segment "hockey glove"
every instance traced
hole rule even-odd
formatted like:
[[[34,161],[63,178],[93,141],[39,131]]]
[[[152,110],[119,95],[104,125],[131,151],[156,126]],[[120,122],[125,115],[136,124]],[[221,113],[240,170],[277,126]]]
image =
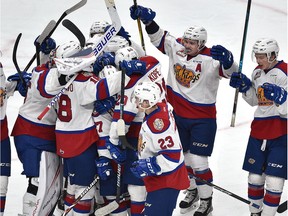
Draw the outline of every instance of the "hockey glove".
[[[54,49],[56,48],[56,44],[55,40],[51,38],[47,38],[46,40],[41,43],[43,44],[40,44],[40,51],[47,55]],[[34,43],[35,47],[37,43],[37,40],[39,36],[35,39]]]
[[[113,172],[110,159],[105,157],[101,157],[95,161],[97,169],[97,172],[101,180],[105,180],[109,179],[112,175],[112,171]]]
[[[247,78],[247,76],[241,73],[235,72],[233,72],[231,76],[230,83],[229,83],[231,87],[235,88],[239,88],[239,92],[244,93],[245,93],[249,90],[252,85],[252,84],[249,78]]]
[[[161,173],[161,169],[159,165],[157,164],[156,157],[149,157],[145,159],[140,159],[137,161],[133,162],[132,166],[130,169],[132,172],[136,177],[141,178],[148,176],[153,176],[160,175]]]
[[[283,88],[274,84],[266,83],[265,83],[261,86],[264,90],[264,95],[268,100],[272,100],[273,101],[277,104],[281,105],[286,101],[287,97],[287,91]]]
[[[136,18],[140,18],[140,19],[144,24],[148,24],[152,22],[156,15],[156,14],[152,9],[144,7],[139,5],[136,8],[134,5],[130,7],[130,17],[134,20],[138,19]]]
[[[110,142],[109,138],[107,138],[105,143],[106,147],[109,151],[113,160],[117,163],[120,164],[124,163],[126,160],[126,151],[121,148],[121,142],[119,140],[119,143],[120,145],[115,145]]]
[[[210,49],[211,57],[216,60],[221,61],[219,62],[223,64],[224,69],[228,69],[232,66],[233,62],[234,62],[232,53],[222,46],[221,45],[217,45],[215,46],[214,46]]]
[[[99,100],[95,101],[94,105],[95,111],[99,113],[99,114],[103,114],[107,112],[112,109],[113,111],[116,102],[114,97],[112,96],[105,99],[101,100]]]
[[[25,72],[27,71],[23,71],[21,74],[17,73],[8,77],[7,79],[9,82],[14,81],[18,82],[17,83],[16,89],[14,90],[18,90],[18,91],[21,95],[21,96],[25,97],[27,93],[27,87],[29,84],[32,77],[32,74],[30,73]],[[20,77],[21,75],[25,83],[22,82]]]
[[[100,71],[104,68],[104,66],[108,65],[112,65],[115,66],[115,57],[112,53],[106,52],[108,53],[105,53],[97,58],[93,66],[93,73],[98,76]]]
[[[125,72],[127,76],[131,76],[133,74],[139,74],[144,75],[146,72],[146,62],[145,62],[138,60],[132,60],[128,61],[124,60],[121,62],[120,63],[120,69],[125,71]]]

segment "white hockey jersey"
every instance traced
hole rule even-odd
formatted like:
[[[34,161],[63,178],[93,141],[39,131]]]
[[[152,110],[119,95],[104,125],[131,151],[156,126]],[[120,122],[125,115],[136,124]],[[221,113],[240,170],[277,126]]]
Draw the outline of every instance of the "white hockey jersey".
[[[56,136],[57,152],[61,157],[72,157],[80,154],[81,153],[98,140],[98,136],[93,119],[92,115],[94,107],[94,101],[104,99],[119,92],[120,88],[121,73],[116,73],[112,76],[102,79],[96,77],[93,73],[85,72],[80,72],[77,76],[66,92],[62,95],[58,101],[57,106]],[[56,95],[61,87],[58,80],[59,74],[56,68],[55,69],[51,69],[46,78],[45,84],[45,89],[48,94]],[[126,84],[131,79],[126,75]]]
[[[287,100],[281,105],[276,104],[272,101],[265,98],[263,88],[261,87],[265,82],[270,83],[282,87],[287,91],[287,63],[280,61],[273,68],[268,71],[264,71],[258,67],[255,68],[252,74],[252,87],[244,94],[241,95],[245,101],[252,106],[258,106],[254,114],[254,119],[251,125],[251,136],[258,139],[273,139],[281,136],[287,133]]]
[[[151,41],[161,52],[169,56],[169,70],[167,80],[167,88],[168,100],[173,107],[176,114],[185,118],[216,118],[216,107],[215,107],[217,92],[221,77],[229,78],[233,72],[237,71],[238,67],[235,61],[230,68],[226,70],[221,66],[219,61],[213,59],[210,54],[210,48],[205,47],[198,55],[188,60],[187,56],[184,52],[184,48],[180,39],[177,39],[164,30],[160,29],[155,34],[149,34]]]
[[[55,131],[56,113],[54,109],[51,109],[47,114],[44,119],[40,121],[37,118],[40,113],[44,110],[51,100],[52,96],[47,94],[43,89],[43,80],[46,76],[49,71],[48,65],[44,64],[33,69],[32,78],[28,87],[27,94],[24,103],[19,110],[19,114],[17,118],[11,136],[25,135],[29,135],[47,140],[55,140]]]
[[[143,179],[148,192],[161,189],[162,188],[172,188],[182,190],[189,187],[189,183],[187,171],[184,162],[184,156],[178,132],[172,111],[172,107],[165,103],[157,103],[158,108],[148,115],[145,118],[141,128],[138,144],[138,155],[139,159],[143,159],[155,156],[157,163],[161,168],[161,175],[153,176],[148,176]]]
[[[9,97],[13,95],[15,89],[17,84],[17,82],[6,82],[6,78],[4,73],[2,64],[0,61],[0,111],[1,129],[1,141],[7,139],[9,135],[8,132],[8,124],[6,115],[7,105],[7,101]]]

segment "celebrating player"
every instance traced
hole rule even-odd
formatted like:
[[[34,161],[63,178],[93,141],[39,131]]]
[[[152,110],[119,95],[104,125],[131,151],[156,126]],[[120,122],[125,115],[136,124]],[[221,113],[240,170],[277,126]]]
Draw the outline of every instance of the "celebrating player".
[[[284,182],[287,177],[287,83],[287,63],[277,60],[279,49],[277,41],[270,38],[261,38],[254,43],[252,53],[252,58],[257,61],[258,66],[254,69],[251,80],[242,73],[234,72],[231,77],[230,84],[233,88],[238,88],[241,93],[244,100],[251,106],[257,106],[251,126],[251,130],[244,160],[243,169],[249,172],[248,181],[248,196],[252,203],[256,203],[264,209],[257,209],[251,206],[250,207],[251,216],[270,216],[275,215],[279,204],[284,185]]]

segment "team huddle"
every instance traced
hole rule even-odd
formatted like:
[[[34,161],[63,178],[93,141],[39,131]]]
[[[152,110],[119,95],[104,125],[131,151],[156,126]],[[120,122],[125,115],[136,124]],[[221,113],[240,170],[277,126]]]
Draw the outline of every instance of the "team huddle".
[[[130,7],[130,18],[141,20],[152,43],[158,50],[169,57],[169,69],[167,78],[163,76],[160,62],[154,57],[146,54],[143,48],[132,40],[129,34],[123,27],[104,46],[100,53],[96,53],[96,60],[76,70],[66,70],[70,64],[77,65],[76,59],[86,58],[82,53],[90,48],[94,49],[112,25],[104,20],[92,23],[89,36],[84,47],[79,41],[72,41],[56,46],[56,41],[50,37],[40,44],[40,64],[30,72],[25,71],[6,77],[0,63],[1,154],[0,216],[4,213],[8,182],[11,170],[11,153],[6,112],[7,100],[16,90],[25,98],[11,133],[13,137],[18,156],[23,166],[22,174],[26,176],[28,181],[27,190],[23,197],[23,210],[21,216],[63,215],[76,216],[102,215],[123,216],[130,215],[171,216],[176,206],[179,192],[185,190],[186,196],[179,204],[181,215],[190,212],[195,216],[207,216],[213,212],[212,195],[213,172],[210,168],[208,159],[212,155],[217,128],[216,115],[216,100],[219,83],[222,78],[230,80],[230,86],[239,90],[244,100],[251,106],[257,106],[251,126],[251,131],[242,168],[248,172],[248,190],[249,210],[251,216],[271,216],[276,215],[287,174],[287,63],[277,59],[279,51],[278,42],[271,38],[257,39],[252,49],[252,57],[257,66],[253,71],[251,79],[240,72],[231,52],[220,44],[207,48],[207,30],[201,26],[190,26],[180,38],[172,36],[168,31],[162,29],[155,21],[156,14],[152,9],[135,5]],[[38,117],[46,109],[45,115]]]

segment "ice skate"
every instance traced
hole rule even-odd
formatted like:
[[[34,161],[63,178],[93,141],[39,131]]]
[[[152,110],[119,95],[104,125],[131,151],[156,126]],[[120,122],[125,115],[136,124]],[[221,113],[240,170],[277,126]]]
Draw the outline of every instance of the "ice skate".
[[[185,191],[186,195],[184,199],[184,200],[181,201],[179,205],[180,209],[180,213],[183,214],[184,214],[194,209],[196,209],[197,205],[198,205],[199,197],[197,188],[194,189]]]
[[[205,199],[200,199],[200,205],[196,212],[195,211],[194,216],[207,216],[213,211],[212,202],[212,197]]]

